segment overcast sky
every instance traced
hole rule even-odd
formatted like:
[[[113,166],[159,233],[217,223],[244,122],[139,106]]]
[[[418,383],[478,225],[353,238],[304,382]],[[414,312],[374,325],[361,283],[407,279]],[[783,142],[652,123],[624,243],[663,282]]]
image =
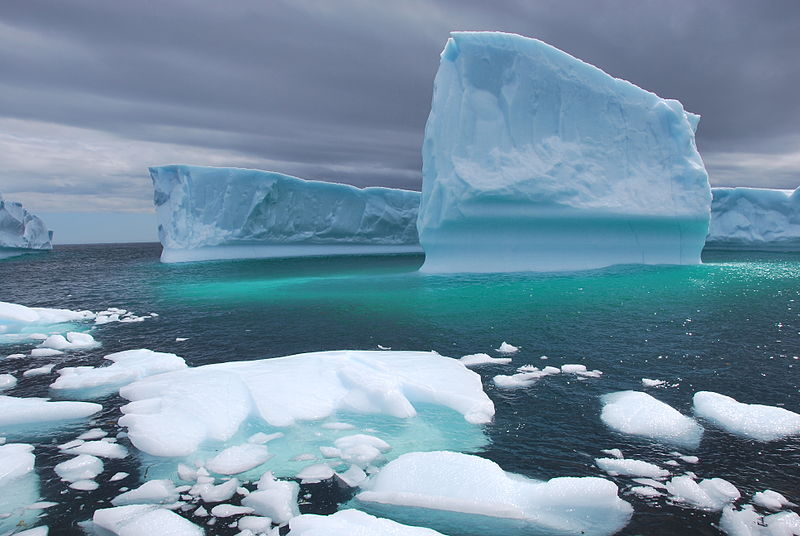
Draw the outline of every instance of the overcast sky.
[[[590,0],[395,1],[372,0],[68,0],[3,0],[0,4],[0,192],[37,212],[151,212],[152,190],[146,167],[153,164],[184,163],[264,168],[312,179],[420,189],[421,144],[441,49],[451,30],[503,30],[539,38],[611,73],[665,97],[681,100],[686,108],[703,116],[696,139],[714,185],[746,185],[791,188],[800,185],[800,2],[796,0]]]

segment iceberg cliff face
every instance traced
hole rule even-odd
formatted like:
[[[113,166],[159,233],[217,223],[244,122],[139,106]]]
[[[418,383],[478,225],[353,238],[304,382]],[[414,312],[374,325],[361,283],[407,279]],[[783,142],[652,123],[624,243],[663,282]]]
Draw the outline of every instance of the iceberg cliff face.
[[[686,112],[678,101],[664,99],[608,74],[540,41],[516,35],[492,32],[455,32],[446,44],[436,78],[431,112],[427,123],[423,152],[423,187],[418,226],[426,257],[424,272],[483,272],[587,269],[622,263],[698,264],[708,226],[711,196],[708,177],[693,138],[699,117]]]
[[[746,188],[714,188],[710,227],[706,245],[707,249],[740,249],[757,250],[800,251],[800,188],[793,190]]]
[[[242,169],[174,165],[150,168],[159,223],[159,236],[163,247],[162,262],[171,262],[233,258],[278,257],[355,254],[421,253],[416,228],[419,192],[376,187],[360,189],[349,185],[305,180],[273,172]]]
[[[52,232],[47,229],[45,224],[39,217],[35,216],[24,209],[21,203],[5,201],[0,193],[0,259],[23,254],[38,250],[52,250]]]

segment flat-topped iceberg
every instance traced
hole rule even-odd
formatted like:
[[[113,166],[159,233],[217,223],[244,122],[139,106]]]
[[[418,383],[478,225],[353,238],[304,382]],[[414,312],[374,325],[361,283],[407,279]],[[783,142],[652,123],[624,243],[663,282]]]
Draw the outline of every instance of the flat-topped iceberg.
[[[680,102],[663,98],[604,72],[538,40],[497,32],[454,32],[446,44],[435,81],[432,107],[426,128],[423,152],[423,185],[418,227],[426,257],[423,272],[489,272],[587,269],[623,263],[664,264],[698,264],[708,227],[711,196],[707,173],[695,145],[694,132],[700,117],[685,111]]]
[[[408,253],[421,253],[416,228],[419,192],[377,187],[361,188],[343,184],[306,180],[274,172],[244,169],[174,165],[149,168],[154,187],[154,201],[158,216],[160,240],[164,248],[161,259],[164,263],[216,259]]]
[[[356,504],[370,512],[402,522],[422,524],[447,533],[448,528],[459,527],[458,534],[592,535],[597,536],[614,534],[626,525],[633,511],[631,505],[619,498],[617,486],[611,481],[595,477],[563,477],[540,481],[504,471],[494,462],[475,456],[452,452],[411,452],[389,463],[362,486],[363,491],[356,496]]]
[[[26,210],[21,203],[5,201],[0,193],[0,259],[6,258],[37,251],[51,250],[53,232],[47,229],[46,224],[39,218]]]
[[[739,188],[712,188],[713,197],[711,219],[706,245],[708,249],[795,251],[800,250],[800,189],[789,190],[737,187]]]

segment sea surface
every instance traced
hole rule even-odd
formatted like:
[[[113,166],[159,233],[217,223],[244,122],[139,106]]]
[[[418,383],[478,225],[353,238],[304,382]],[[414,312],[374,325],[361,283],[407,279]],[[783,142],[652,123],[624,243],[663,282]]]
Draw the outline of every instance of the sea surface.
[[[603,449],[620,448],[627,457],[663,464],[676,448],[612,432],[600,422],[601,394],[628,389],[643,390],[641,378],[664,379],[668,385],[644,390],[688,415],[693,394],[701,389],[723,393],[744,402],[777,405],[800,413],[800,254],[707,252],[700,266],[622,266],[584,272],[549,274],[424,275],[417,272],[423,258],[416,256],[329,258],[161,264],[159,244],[58,246],[51,252],[0,261],[0,301],[46,307],[98,310],[113,307],[160,315],[140,323],[96,325],[91,332],[103,347],[56,358],[58,365],[99,365],[107,353],[136,348],[178,353],[191,366],[227,361],[249,360],[322,350],[351,349],[433,350],[452,358],[484,351],[491,354],[504,340],[520,348],[511,365],[476,368],[497,408],[494,422],[484,428],[489,442],[476,453],[497,462],[503,469],[540,479],[562,476],[607,476],[593,464]],[[772,489],[800,504],[800,437],[764,443],[737,438],[704,422],[705,434],[698,450],[676,449],[701,458],[696,465],[683,464],[675,473],[689,469],[702,478],[721,477],[737,485],[746,502],[755,490]],[[44,511],[39,522],[50,526],[50,535],[84,534],[76,524],[107,504],[119,489],[105,483],[92,493],[68,490],[51,469],[66,458],[55,447],[91,426],[76,428],[19,439],[34,444],[43,500],[60,503]],[[620,535],[716,535],[719,515],[626,494],[631,479],[615,478],[636,514]],[[604,372],[601,378],[580,379],[565,375],[545,378],[529,388],[501,391],[490,381],[495,374],[512,374],[518,365],[554,366],[576,362]],[[0,345],[0,373],[11,372],[20,378],[19,386],[2,394],[46,397],[55,374],[22,379],[21,371],[50,362],[55,358],[2,359],[4,355],[31,349],[31,342]],[[328,513],[349,496],[326,495],[323,489],[302,505],[302,511]],[[94,423],[113,427],[122,400],[112,395],[101,400],[105,407]],[[106,476],[120,470],[138,475],[135,457],[106,463]],[[207,529],[208,534],[236,534],[223,523]]]

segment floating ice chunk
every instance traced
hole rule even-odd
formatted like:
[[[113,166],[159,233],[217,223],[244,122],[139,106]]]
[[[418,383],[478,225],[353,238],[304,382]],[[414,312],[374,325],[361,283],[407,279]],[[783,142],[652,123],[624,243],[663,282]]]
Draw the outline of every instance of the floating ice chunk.
[[[779,407],[756,404],[741,403],[728,396],[708,391],[696,392],[693,399],[693,408],[696,415],[711,422],[715,425],[730,433],[759,441],[771,441],[794,435],[800,434],[800,414]]]
[[[666,484],[652,479],[646,478],[634,478],[631,480],[644,486],[651,487],[658,489],[666,489]]]
[[[237,528],[240,530],[249,530],[255,533],[266,533],[271,527],[272,521],[269,517],[251,516],[244,516],[237,521]]]
[[[391,448],[389,444],[377,437],[364,434],[357,434],[339,438],[334,443],[339,452],[338,457],[347,462],[362,467],[369,465],[379,458],[384,452],[388,452]]]
[[[566,373],[573,374],[584,377],[601,377],[604,372],[597,370],[593,370],[589,371],[585,365],[579,364],[565,364],[561,366],[561,372]]]
[[[670,475],[668,471],[648,462],[632,459],[598,458],[594,461],[600,469],[613,476],[621,475],[625,476],[654,478],[664,478]]]
[[[32,472],[34,468],[35,460],[35,456],[33,453],[33,446],[28,444],[14,443],[8,443],[10,444],[0,445],[0,487],[3,487],[24,476]]]
[[[768,515],[763,518],[763,523],[767,526],[768,536],[796,536],[800,535],[800,516],[795,512],[782,512],[774,514]]]
[[[0,427],[5,427],[46,423],[85,418],[101,410],[102,406],[94,403],[65,401],[51,401],[45,398],[23,398],[0,395]]]
[[[360,189],[349,185],[307,180],[267,171],[178,165],[149,168],[155,190],[154,199],[159,222],[159,237],[163,245],[162,262],[175,262],[230,258],[285,257],[315,255],[375,254],[421,252],[416,229],[420,193],[411,191],[376,187]]]
[[[32,377],[50,374],[55,366],[56,364],[52,363],[43,366],[27,370],[23,373],[23,377]]]
[[[92,522],[97,526],[107,530],[113,535],[120,536],[151,536],[157,534],[173,536],[204,536],[205,532],[201,528],[173,512],[154,505],[128,505],[94,511]]]
[[[225,449],[207,462],[206,467],[211,471],[218,474],[227,475],[231,475],[244,472],[259,466],[266,462],[271,457],[266,446],[259,444],[247,443],[245,444],[232,446]]]
[[[666,381],[662,380],[654,379],[642,378],[641,380],[643,385],[646,387],[658,387],[662,386],[666,384]]]
[[[242,505],[253,509],[256,514],[268,517],[278,524],[283,524],[299,514],[297,502],[299,486],[296,482],[275,480],[268,471],[260,480],[258,484],[258,489],[242,499]]]
[[[699,444],[704,430],[692,419],[682,414],[670,406],[645,393],[636,391],[624,391],[607,394],[602,397],[603,407],[601,415],[602,421],[612,429],[622,433],[641,436],[656,440],[692,448],[696,448]]]
[[[85,480],[78,480],[70,483],[68,488],[70,488],[82,491],[91,491],[95,490],[99,488],[99,484],[93,480],[83,479]]]
[[[50,387],[57,390],[94,389],[100,387],[117,387],[125,385],[143,377],[186,368],[185,360],[175,354],[156,352],[146,349],[139,349],[113,353],[104,357],[113,363],[106,367],[92,367],[86,366],[61,368],[58,372],[60,376]]]
[[[228,501],[236,492],[240,484],[239,479],[233,478],[218,485],[204,484],[199,484],[200,490],[200,495],[203,501],[209,503]]]
[[[323,481],[333,477],[335,473],[330,466],[323,464],[313,464],[315,465],[308,466],[301,470],[296,476],[296,478],[300,479],[302,484],[315,483]]]
[[[182,481],[191,482],[196,480],[198,475],[197,469],[191,467],[184,464],[178,464],[177,470],[178,476]]]
[[[534,384],[540,379],[547,376],[562,372],[554,367],[546,367],[542,370],[530,365],[526,365],[519,368],[517,374],[511,375],[498,375],[494,376],[493,381],[497,387],[505,389],[512,389],[529,387]]]
[[[278,439],[285,436],[283,432],[278,432],[270,434],[266,434],[262,432],[257,432],[249,437],[247,440],[248,443],[259,444],[264,444],[276,439]]]
[[[0,326],[5,326],[23,324],[36,324],[49,325],[81,321],[94,318],[95,314],[90,311],[75,311],[64,309],[56,309],[33,307],[27,307],[23,305],[5,302],[0,302]]]
[[[353,487],[359,486],[367,477],[366,473],[359,467],[355,465],[351,465],[346,471],[337,474],[341,480],[345,482],[348,486]]]
[[[93,428],[79,435],[77,439],[82,440],[93,440],[102,438],[108,435],[108,433],[99,428]]]
[[[226,441],[232,438],[246,418],[255,417],[272,426],[288,426],[300,421],[322,421],[338,411],[383,414],[407,419],[416,415],[415,403],[440,405],[458,411],[470,423],[480,424],[489,422],[494,414],[494,405],[484,392],[480,376],[454,359],[430,352],[336,351],[304,354],[254,361],[222,363],[171,372],[142,379],[122,388],[119,393],[132,402],[120,408],[124,414],[119,423],[128,428],[129,438],[137,448],[155,456],[186,456],[193,453],[206,440]]]
[[[11,374],[0,374],[0,391],[7,390],[13,388],[17,385],[17,379]]]
[[[535,39],[495,32],[453,32],[442,53],[423,145],[423,184],[418,226],[426,256],[423,272],[487,272],[577,270],[620,264],[698,264],[708,228],[711,194],[706,171],[693,139],[699,117],[686,112],[678,101],[663,99]]]
[[[679,458],[683,461],[690,464],[697,464],[699,461],[699,457],[695,456],[687,455],[683,455]]]
[[[14,354],[10,354],[6,356],[6,359],[14,359],[25,358],[26,356],[26,354],[16,353]]]
[[[146,482],[137,488],[123,493],[112,499],[111,503],[115,506],[122,506],[136,504],[159,504],[166,505],[174,503],[179,499],[179,494],[175,488],[174,484],[168,480],[151,480]]]
[[[459,359],[465,366],[470,367],[491,364],[507,364],[511,362],[512,358],[495,358],[485,353],[465,355]]]
[[[800,250],[800,223],[797,218],[800,208],[800,190],[787,190],[737,187],[739,188],[712,188],[713,197],[709,232],[705,246],[710,249],[729,249],[791,251]]]
[[[601,452],[608,455],[613,457],[614,458],[620,459],[624,458],[623,454],[621,450],[617,448],[612,448],[614,449],[602,449]]]
[[[117,472],[109,478],[109,482],[115,482],[123,479],[130,475],[126,472]]]
[[[325,429],[338,430],[350,430],[355,429],[354,425],[348,423],[338,422],[327,422],[329,423],[324,423],[320,426]]]
[[[89,441],[73,447],[62,449],[65,454],[87,454],[103,458],[120,459],[127,457],[128,453],[127,449],[123,446],[118,444],[100,440],[101,441]]]
[[[369,535],[382,536],[443,536],[441,533],[427,528],[405,525],[386,519],[381,519],[355,509],[345,509],[328,516],[306,514],[293,518],[289,524],[290,530],[287,536],[365,536]]]
[[[721,530],[729,536],[795,536],[800,535],[800,515],[794,512],[784,512],[768,515],[763,517],[754,511],[752,505],[744,505],[741,510],[734,510],[732,506],[725,507],[719,525]]]
[[[626,525],[632,513],[632,507],[617,496],[617,486],[609,480],[594,477],[574,478],[555,478],[544,482],[505,472],[494,462],[475,456],[451,452],[409,452],[390,462],[362,486],[363,491],[356,496],[358,504],[369,510],[375,510],[395,519],[407,518],[434,528],[446,519],[470,534],[509,533],[507,523],[520,533],[553,533],[597,535],[613,534]]]
[[[652,487],[648,486],[635,486],[630,488],[630,491],[636,495],[647,498],[651,498],[663,496],[663,493]]]
[[[229,504],[220,504],[213,507],[210,514],[219,518],[224,518],[239,515],[252,513],[254,509],[247,507],[237,506]]]
[[[673,499],[687,506],[710,511],[719,511],[740,497],[740,493],[733,484],[723,479],[717,478],[702,480],[699,484],[688,476],[677,476],[666,482],[667,490],[671,495]]]
[[[497,352],[503,354],[513,354],[519,351],[518,347],[503,341],[499,347],[494,350]]]
[[[55,472],[63,481],[74,482],[81,480],[91,480],[98,476],[103,471],[104,465],[101,459],[87,454],[83,454],[58,464],[54,468]]]
[[[41,348],[47,348],[57,350],[81,350],[94,348],[100,346],[100,343],[95,340],[90,334],[77,332],[68,332],[66,337],[59,334],[51,335],[38,346]]]
[[[30,355],[33,357],[49,357],[63,355],[64,353],[63,351],[54,349],[46,348],[36,348],[32,349]]]
[[[786,497],[779,493],[768,489],[760,492],[756,492],[753,496],[753,503],[759,506],[776,511],[788,506],[795,506],[794,503],[790,502]]]

